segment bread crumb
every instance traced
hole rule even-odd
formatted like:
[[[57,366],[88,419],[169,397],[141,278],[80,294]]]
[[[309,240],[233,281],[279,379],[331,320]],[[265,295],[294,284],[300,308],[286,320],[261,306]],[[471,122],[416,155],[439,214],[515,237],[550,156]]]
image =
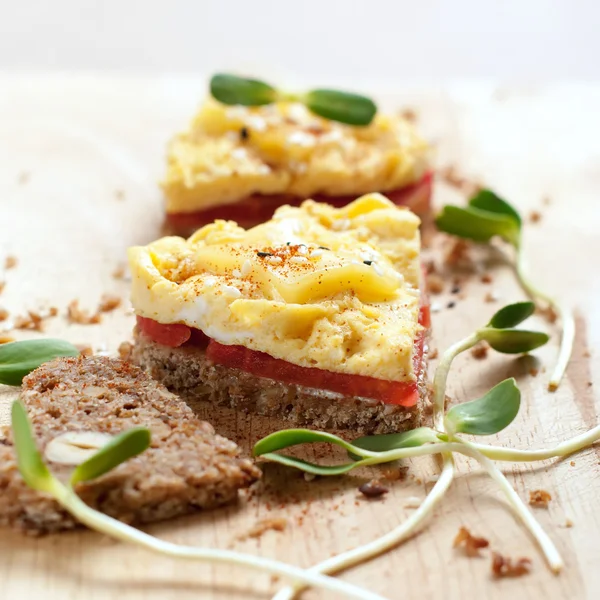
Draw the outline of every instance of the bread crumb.
[[[529,558],[520,558],[513,562],[513,560],[496,552],[492,552],[492,562],[491,567],[493,576],[496,578],[515,577],[519,577],[530,573],[531,561]]]
[[[0,308],[0,322],[4,321],[9,318],[9,313],[6,309],[2,308]]]
[[[411,108],[404,108],[399,113],[401,117],[402,118],[412,123],[414,123],[418,120],[418,116],[415,110]]]
[[[118,296],[105,294],[101,298],[98,308],[98,311],[104,313],[113,311],[121,305],[121,300]]]
[[[428,259],[430,260],[425,261],[423,265],[426,275],[429,275],[437,272],[437,270],[435,262],[433,259]]]
[[[439,174],[442,180],[449,185],[461,191],[467,195],[471,196],[480,191],[484,187],[479,183],[467,179],[467,178],[459,174],[457,167],[454,165],[449,165],[439,170]]]
[[[542,216],[540,212],[535,210],[533,212],[532,210],[529,216],[530,222],[535,223],[539,222],[541,220]]]
[[[481,555],[480,550],[489,546],[489,542],[486,538],[473,536],[466,527],[461,526],[453,542],[453,548],[459,548],[463,550],[466,556],[471,557],[480,557]]]
[[[433,348],[435,349],[431,349],[428,353],[428,359],[432,360],[437,358],[439,354],[439,352],[437,348]]]
[[[573,467],[576,465],[575,461],[570,461],[570,466]]]
[[[287,526],[287,519],[283,518],[267,518],[259,521],[246,533],[236,539],[242,541],[249,538],[258,538],[268,531],[274,531],[281,532],[285,530]]]
[[[376,478],[371,481],[361,485],[358,489],[360,493],[364,496],[368,498],[378,498],[388,493],[389,489],[381,484]]]
[[[5,262],[5,269],[8,270],[14,268],[18,265],[18,260],[14,255],[10,255],[6,257]]]
[[[130,361],[133,349],[133,345],[129,342],[122,342],[118,348],[118,352],[120,359],[126,361]]]
[[[125,275],[126,271],[124,266],[120,265],[113,271],[112,276],[114,279],[121,280],[125,278]]]
[[[457,169],[454,165],[449,165],[439,170],[439,173],[443,181],[452,186],[460,189],[463,185],[465,180],[463,177],[458,174]]]
[[[492,303],[497,301],[498,299],[497,295],[493,292],[488,292],[484,297],[484,301],[487,303]]]
[[[591,352],[589,350],[585,350],[583,353],[583,356],[586,358],[590,358],[591,356]]]
[[[5,287],[6,283],[5,281],[0,281],[0,293],[2,293]]]
[[[427,286],[427,291],[431,294],[441,294],[444,290],[444,279],[439,275],[435,273],[432,273],[427,276],[426,284]]]
[[[28,311],[26,316],[17,316],[14,321],[14,328],[21,330],[31,330],[40,332],[44,332],[44,320],[42,316],[38,313],[34,311]]]
[[[574,524],[572,520],[568,518],[567,518],[564,525],[567,528],[572,528]]]
[[[482,274],[480,279],[482,283],[489,284],[490,284],[494,281],[493,280],[492,276],[488,273],[483,273],[485,274]]]
[[[94,354],[93,349],[91,346],[83,344],[75,344],[75,346],[80,353],[80,355],[88,357],[93,355]]]
[[[539,369],[535,368],[531,368],[529,371],[529,374],[533,377],[537,377],[537,376],[539,373]]]
[[[484,341],[482,341],[477,344],[471,349],[471,354],[475,359],[480,360],[484,359],[487,357],[490,347],[488,343]]]
[[[76,299],[69,303],[67,310],[67,319],[70,323],[75,324],[87,325],[100,323],[102,319],[99,313],[92,314],[90,315],[88,311],[83,310],[79,308],[79,301]]]
[[[58,310],[54,307],[51,307],[46,315],[41,314],[38,312],[29,310],[26,315],[16,317],[14,321],[13,328],[23,330],[31,330],[40,332],[44,332],[45,320],[49,318],[54,317],[58,314]]]
[[[9,343],[16,341],[14,337],[8,335],[2,334],[0,334],[0,344],[4,344]]]
[[[385,480],[392,481],[405,481],[407,477],[408,471],[408,467],[404,466],[403,467],[386,469],[382,473]]]
[[[547,509],[548,505],[552,498],[548,492],[544,490],[535,490],[529,492],[529,504],[534,507]]]
[[[537,312],[543,316],[549,323],[554,323],[558,320],[558,315],[554,308],[550,304],[544,308],[538,308]]]
[[[450,248],[446,253],[444,260],[445,264],[452,266],[456,266],[460,264],[465,265],[465,264],[472,265],[472,260],[470,255],[470,251],[472,244],[466,240],[462,239],[454,239]]]

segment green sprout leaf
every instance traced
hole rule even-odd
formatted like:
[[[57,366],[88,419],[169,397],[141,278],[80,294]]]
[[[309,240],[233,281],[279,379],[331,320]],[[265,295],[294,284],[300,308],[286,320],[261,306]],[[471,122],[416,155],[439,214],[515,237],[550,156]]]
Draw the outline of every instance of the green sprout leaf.
[[[314,431],[306,429],[288,429],[273,433],[263,438],[256,443],[252,452],[253,456],[260,456],[293,446],[308,443],[332,443],[341,447],[350,452],[360,450],[339,437],[329,433]]]
[[[519,244],[520,227],[513,217],[506,215],[482,210],[476,207],[463,208],[452,205],[446,205],[436,219],[438,229],[452,235],[482,243],[489,242],[492,238],[497,236],[516,246]]]
[[[506,215],[514,219],[520,228],[522,224],[522,220],[519,214],[514,207],[490,190],[484,189],[475,194],[469,201],[469,206],[500,215]]]
[[[319,89],[310,91],[304,94],[285,93],[260,80],[246,78],[221,73],[213,76],[210,82],[210,92],[213,97],[224,104],[231,105],[259,106],[273,103],[279,100],[298,101],[304,103],[311,112],[324,118],[355,126],[365,126],[371,123],[377,111],[377,105],[369,98],[358,94],[328,89]]]
[[[27,485],[33,489],[40,491],[49,491],[52,486],[53,478],[42,458],[40,453],[37,448],[25,407],[19,400],[13,402],[11,410],[11,424],[19,471]]]
[[[210,91],[212,96],[221,103],[229,105],[235,105],[256,106],[268,104],[275,102],[278,96],[277,92],[273,87],[266,83],[258,80],[239,77],[234,75],[222,74],[216,74],[211,78],[210,85]]]
[[[445,416],[445,424],[448,431],[454,433],[463,433],[475,435],[491,435],[503,430],[514,420],[519,411],[521,394],[513,377],[503,381],[487,392],[482,398],[454,406]]]
[[[549,336],[545,333],[541,332],[513,329],[496,329],[487,327],[478,330],[478,335],[490,345],[496,351],[507,354],[519,354],[529,352],[544,345],[548,342]]]
[[[494,314],[487,326],[498,329],[502,329],[514,327],[524,321],[534,313],[535,309],[535,303],[527,301],[508,305],[502,308]]]
[[[76,347],[66,341],[55,339],[39,339],[35,340],[18,341],[0,345],[0,384],[16,386],[21,385],[23,378],[42,364],[58,357],[76,356],[80,354]]]
[[[71,484],[74,485],[79,482],[92,480],[110,471],[129,459],[143,452],[149,447],[151,439],[150,431],[146,428],[140,427],[128,430],[120,434],[110,441],[87,460],[76,467],[71,476]]]
[[[383,452],[400,448],[415,447],[428,443],[435,443],[440,441],[437,433],[432,429],[428,427],[421,427],[413,430],[401,433],[364,436],[353,441],[351,445],[375,452]],[[355,460],[361,459],[361,457],[349,451],[350,456]]]
[[[286,455],[277,454],[276,451],[296,445],[308,443],[331,443],[346,449],[350,455],[359,456],[361,453],[361,449],[330,433],[314,431],[306,429],[289,429],[270,434],[256,443],[252,452],[253,456],[260,456],[267,460],[298,469],[308,473],[325,476],[340,475],[346,473],[362,464],[361,461],[336,465],[319,465],[297,458]]]
[[[342,475],[362,465],[361,461],[354,462],[337,465],[319,465],[297,458],[285,455],[274,453],[267,453],[261,456],[267,460],[298,469],[304,472],[322,476],[331,476]]]
[[[356,94],[333,90],[325,89],[319,89],[308,92],[302,99],[311,112],[324,118],[355,126],[366,126],[371,123],[377,111],[377,106],[370,98]]]

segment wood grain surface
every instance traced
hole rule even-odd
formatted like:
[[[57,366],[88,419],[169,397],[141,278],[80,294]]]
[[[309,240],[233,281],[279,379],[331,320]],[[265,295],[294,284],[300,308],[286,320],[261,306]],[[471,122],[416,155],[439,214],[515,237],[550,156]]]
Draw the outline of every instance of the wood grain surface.
[[[129,282],[112,277],[130,245],[149,242],[160,235],[162,208],[157,182],[163,171],[165,141],[186,124],[204,91],[204,79],[5,75],[0,78],[0,265],[9,254],[18,258],[17,266],[0,274],[6,284],[0,302],[12,316],[1,328],[26,311],[57,306],[60,316],[47,320],[45,333],[112,353],[130,334],[134,318],[127,299]],[[598,421],[600,351],[600,145],[600,86],[570,85],[518,88],[485,83],[461,83],[380,95],[385,105],[416,108],[422,130],[435,146],[438,166],[453,164],[469,178],[482,181],[518,205],[527,219],[525,243],[534,280],[572,305],[577,315],[577,345],[564,385],[553,395],[544,389],[557,349],[557,330],[537,317],[535,324],[553,333],[552,343],[528,358],[489,355],[484,361],[466,355],[458,359],[450,378],[449,396],[455,401],[472,398],[503,378],[514,374],[522,388],[524,401],[518,421],[492,441],[521,448],[543,448],[591,428]],[[551,575],[526,532],[516,523],[493,482],[471,461],[458,459],[459,475],[425,530],[405,545],[343,575],[346,580],[366,586],[392,600],[404,598],[596,598],[600,587],[600,518],[596,506],[600,491],[600,450],[597,446],[565,460],[528,465],[503,464],[503,469],[524,500],[533,489],[545,489],[553,495],[548,510],[532,509],[563,555],[567,566],[560,576]],[[423,458],[407,462],[409,477],[393,484],[383,500],[369,501],[357,497],[357,486],[372,477],[374,470],[336,479],[307,481],[298,473],[267,464],[261,488],[235,506],[150,527],[149,532],[175,542],[242,550],[307,566],[387,532],[410,514],[414,498],[423,499],[437,472],[435,459]],[[35,539],[5,529],[0,535],[0,597],[58,600],[197,600],[265,599],[282,584],[263,574],[239,568],[173,561],[86,531]],[[492,284],[481,283],[479,275],[461,273],[460,294],[450,294],[450,282],[442,295],[435,297],[433,348],[442,349],[487,320],[500,303],[523,298],[508,269],[492,252],[476,251],[476,263],[493,274]],[[470,560],[452,549],[452,540],[461,524],[490,540],[492,549],[513,557],[529,556],[534,562],[531,574],[520,579],[492,580],[489,556]],[[279,422],[200,407],[197,411],[246,448]],[[64,315],[71,299],[94,311],[103,293],[119,294],[124,306],[104,316],[101,325],[69,325]],[[243,541],[239,538],[262,518],[286,517],[287,530]],[[436,204],[463,199],[459,191],[440,180],[435,193]],[[0,397],[0,422],[6,423],[13,390],[5,389]],[[440,265],[448,242],[437,236],[430,251]],[[311,449],[307,457],[332,458],[330,449]],[[532,224],[527,216],[536,209],[542,220]],[[326,598],[328,594],[311,591],[304,598]],[[14,337],[31,338],[39,333],[20,331]],[[484,301],[489,292],[497,302]]]

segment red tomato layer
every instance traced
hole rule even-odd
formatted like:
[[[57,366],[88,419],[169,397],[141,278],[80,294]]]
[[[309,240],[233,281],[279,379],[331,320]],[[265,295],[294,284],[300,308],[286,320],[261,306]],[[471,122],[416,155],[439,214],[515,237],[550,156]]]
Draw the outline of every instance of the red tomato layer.
[[[137,325],[139,330],[155,342],[170,347],[178,347],[182,345],[191,338],[192,329],[186,325],[182,324],[162,324],[154,320],[145,317],[137,316]]]
[[[188,213],[168,213],[165,217],[170,228],[181,235],[187,235],[192,233],[197,229],[217,219],[228,219],[237,222],[240,226],[248,228],[269,220],[278,207],[285,204],[297,206],[303,202],[303,198],[281,195],[252,195],[244,200],[233,204],[223,205],[200,211]],[[425,217],[429,213],[432,190],[433,173],[429,172],[417,183],[400,189],[383,192],[395,205],[405,206],[421,217]],[[320,202],[325,202],[338,208],[342,207],[356,199],[356,196],[337,196],[315,195],[313,199]]]
[[[380,400],[385,403],[410,407],[416,404],[419,396],[416,382],[395,382],[382,380],[366,376],[331,372],[326,370],[299,366],[280,359],[276,359],[265,353],[248,349],[242,346],[223,345],[211,339],[206,352],[208,357],[217,364],[239,369],[260,377],[266,377],[288,384],[304,385],[313,388],[327,390],[349,396],[357,396]],[[423,335],[419,335],[415,343],[414,364],[415,372],[420,374],[423,349]]]
[[[390,404],[412,407],[417,403],[419,396],[417,382],[397,382],[382,380],[366,376],[331,372],[326,370],[299,366],[258,351],[237,345],[223,345],[207,337],[204,333],[181,324],[160,324],[153,320],[138,316],[137,321],[139,330],[156,342],[171,347],[177,347],[187,343],[195,346],[206,347],[207,357],[217,364],[242,370],[260,377],[266,377],[289,384],[306,385],[318,389],[323,389],[349,396],[357,396],[375,399]],[[420,332],[415,341],[413,360],[413,369],[418,380],[421,376],[423,367],[424,334]],[[420,309],[419,321],[427,329],[430,325],[430,315],[429,306],[425,304]]]

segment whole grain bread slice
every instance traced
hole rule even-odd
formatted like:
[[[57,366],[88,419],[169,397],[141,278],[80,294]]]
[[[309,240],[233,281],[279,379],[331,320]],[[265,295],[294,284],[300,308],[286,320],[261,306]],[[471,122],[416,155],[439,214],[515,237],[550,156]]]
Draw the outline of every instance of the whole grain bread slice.
[[[41,454],[51,440],[67,432],[97,432],[116,434],[135,426],[146,426],[152,431],[151,448],[96,480],[78,485],[76,491],[87,504],[125,522],[138,524],[161,520],[221,505],[236,500],[239,489],[247,487],[260,476],[260,471],[250,459],[241,457],[237,444],[216,434],[211,425],[198,419],[184,402],[137,367],[121,360],[104,357],[58,359],[43,365],[24,379],[21,397],[27,408]],[[35,534],[75,528],[78,523],[49,496],[28,488],[18,470],[10,430],[0,442],[0,524],[15,526]],[[52,471],[65,480],[73,467],[48,461]]]
[[[241,370],[216,364],[209,360],[202,348],[191,346],[172,348],[157,343],[135,329],[134,334],[135,341],[131,354],[132,360],[144,369],[153,377],[184,398],[209,402],[264,416],[278,417],[294,426],[333,430],[350,430],[361,435],[399,432],[412,429],[419,425],[424,407],[427,402],[426,367],[426,353],[424,353],[422,374],[418,384],[420,399],[416,406],[408,408],[397,405],[387,405],[372,399],[344,396],[338,393],[276,381],[269,378],[259,377]]]

